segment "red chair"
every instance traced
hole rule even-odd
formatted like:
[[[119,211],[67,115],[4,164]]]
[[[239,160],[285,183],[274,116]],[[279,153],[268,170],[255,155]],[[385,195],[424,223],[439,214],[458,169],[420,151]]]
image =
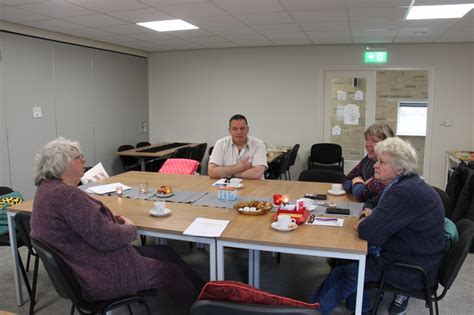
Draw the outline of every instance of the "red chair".
[[[194,175],[200,165],[198,161],[190,159],[178,158],[168,158],[159,171],[159,173],[166,174],[175,174]]]

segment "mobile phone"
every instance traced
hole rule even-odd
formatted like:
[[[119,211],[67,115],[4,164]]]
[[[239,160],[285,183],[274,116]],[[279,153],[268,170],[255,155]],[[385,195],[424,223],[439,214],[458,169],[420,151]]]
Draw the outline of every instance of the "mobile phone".
[[[329,214],[335,214],[346,215],[350,215],[350,210],[346,208],[329,207],[326,209],[326,213]]]
[[[304,197],[307,198],[317,200],[327,200],[327,195],[325,194],[313,194],[307,193],[309,194],[305,194]]]

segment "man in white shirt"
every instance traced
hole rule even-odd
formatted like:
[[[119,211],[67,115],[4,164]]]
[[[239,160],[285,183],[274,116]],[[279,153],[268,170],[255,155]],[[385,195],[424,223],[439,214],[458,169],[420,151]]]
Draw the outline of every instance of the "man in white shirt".
[[[223,178],[231,176],[246,179],[260,179],[264,178],[264,172],[267,166],[266,148],[264,142],[259,139],[248,136],[249,128],[245,116],[237,114],[231,117],[228,130],[230,135],[218,140],[215,145],[209,160],[208,173],[211,178]]]

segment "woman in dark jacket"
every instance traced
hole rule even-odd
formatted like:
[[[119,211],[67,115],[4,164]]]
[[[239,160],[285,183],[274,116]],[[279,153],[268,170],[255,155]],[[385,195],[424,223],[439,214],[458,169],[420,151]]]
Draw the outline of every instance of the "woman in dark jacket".
[[[78,143],[61,138],[57,138],[46,145],[37,157],[35,183],[38,186],[34,201],[31,222],[31,236],[45,242],[57,251],[73,271],[81,288],[81,293],[86,300],[97,300],[110,299],[152,288],[164,288],[174,300],[183,305],[192,305],[204,283],[172,249],[166,246],[157,246],[135,247],[130,244],[137,236],[137,229],[131,220],[119,214],[114,214],[102,203],[76,187],[84,173],[85,158],[80,152]]]
[[[365,208],[360,219],[354,227],[360,238],[368,241],[369,246],[378,249],[366,258],[365,283],[378,282],[384,269],[389,263],[400,262],[419,265],[427,272],[431,285],[435,284],[437,280],[437,274],[444,252],[444,212],[442,203],[437,193],[416,174],[417,166],[417,156],[413,147],[399,138],[393,137],[378,143],[375,148],[378,160],[374,167],[374,177],[386,186],[376,201],[373,209]],[[335,266],[312,298],[312,302],[320,302],[322,314],[330,314],[341,301],[346,300],[346,307],[353,311],[357,284],[358,262]],[[388,276],[387,280],[390,284],[410,290],[423,288],[423,284],[419,274],[409,270],[401,269]],[[363,311],[370,311],[371,307],[364,294]]]

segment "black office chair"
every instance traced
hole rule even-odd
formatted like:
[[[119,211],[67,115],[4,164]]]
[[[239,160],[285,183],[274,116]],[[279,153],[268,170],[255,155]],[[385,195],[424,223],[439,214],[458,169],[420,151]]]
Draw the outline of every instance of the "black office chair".
[[[310,155],[308,159],[308,169],[317,169],[315,168],[323,169],[327,169],[337,171],[344,173],[344,159],[342,156],[342,148],[339,144],[329,143],[318,143],[312,145]]]
[[[340,172],[331,170],[321,169],[308,169],[310,170],[305,170],[301,172],[297,181],[316,182],[339,183],[343,183],[344,179],[344,175]]]
[[[25,212],[20,212],[15,215],[15,224],[19,235],[23,243],[28,249],[28,256],[35,256],[34,263],[33,275],[32,284],[32,288],[25,278],[25,282],[30,299],[30,305],[29,314],[34,314],[34,306],[36,303],[35,299],[37,282],[39,261],[39,257],[34,250],[31,243],[30,232],[31,229],[30,226],[31,213]]]
[[[289,180],[291,180],[290,168],[295,164],[296,159],[298,151],[300,147],[300,144],[295,144],[297,145],[294,145],[291,151],[291,155],[290,160],[289,162],[287,171]]]
[[[207,144],[208,143],[201,143],[193,148],[191,153],[190,158],[199,162],[200,164],[200,165],[197,170],[198,173],[201,173],[201,166],[203,158],[206,152]]]
[[[208,154],[210,157],[214,148],[214,146],[210,147],[208,151]]]
[[[150,146],[151,144],[150,142],[146,141],[141,141],[143,142],[139,142],[136,144],[136,148],[142,148],[140,147]]]
[[[173,156],[173,158],[184,158],[189,159],[191,155],[192,151],[192,148],[188,146],[189,147],[183,147],[176,150]]]
[[[128,156],[119,156],[125,171],[129,171],[133,170],[138,171],[140,170],[140,165],[138,165],[138,162],[136,158]],[[117,149],[117,153],[118,152],[129,150],[135,148],[131,145],[122,145]]]
[[[442,201],[445,212],[445,216],[448,218],[450,218],[452,214],[453,210],[449,199],[449,195],[444,191],[434,186],[432,186],[433,188],[438,194]]]
[[[277,306],[267,305],[247,304],[223,301],[201,300],[194,303],[191,307],[190,314],[193,315],[223,315],[221,314],[230,315],[260,315],[275,314],[298,315],[312,315],[319,314],[319,312],[313,309],[298,307]]]
[[[439,314],[438,303],[444,297],[456,278],[468,254],[474,235],[474,222],[468,219],[464,219],[457,222],[457,226],[459,234],[459,239],[446,254],[439,269],[438,277],[438,281],[435,285],[430,287],[427,274],[420,266],[400,263],[394,263],[386,267],[384,271],[378,287],[373,314],[377,314],[377,311],[383,292],[392,292],[419,299],[426,300],[426,306],[430,311],[430,315],[433,315],[433,301],[435,304],[436,314]],[[385,279],[387,275],[393,268],[409,268],[419,271],[423,278],[424,286],[423,290],[409,291],[398,288],[385,283]],[[438,296],[438,283],[443,287],[443,291]]]
[[[76,307],[80,314],[94,314],[98,313],[103,314],[111,310],[126,304],[131,314],[130,304],[137,302],[146,308],[147,314],[151,315],[151,311],[145,297],[156,295],[156,290],[149,290],[140,292],[135,295],[126,296],[108,300],[93,301],[93,302],[83,300],[81,297],[81,290],[74,274],[61,257],[57,253],[54,249],[37,239],[31,238],[31,242],[36,252],[39,256],[46,270],[57,293],[63,298],[71,300],[72,303],[71,314],[73,314]]]
[[[276,164],[272,164],[273,171],[274,170],[276,170],[276,173],[274,173],[274,177],[278,176],[281,180],[283,179],[283,175],[285,176],[285,180],[288,180],[287,171],[288,170],[292,152],[290,151],[283,153],[279,160],[274,163]]]

